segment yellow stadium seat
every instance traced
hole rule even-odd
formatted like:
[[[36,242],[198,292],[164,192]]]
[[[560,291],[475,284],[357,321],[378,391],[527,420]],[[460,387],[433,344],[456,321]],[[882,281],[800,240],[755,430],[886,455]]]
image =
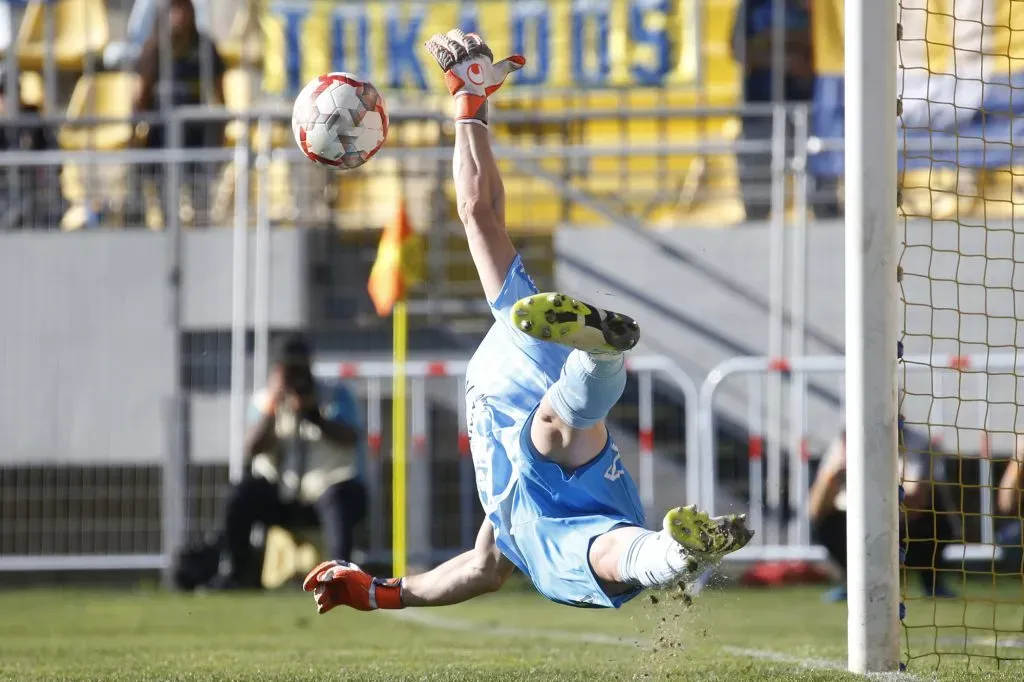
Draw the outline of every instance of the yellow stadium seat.
[[[977,201],[973,210],[978,216],[990,220],[996,219],[1011,220],[1016,219],[1018,211],[1024,217],[1024,168],[1016,167],[991,170],[980,172],[978,176]]]
[[[246,2],[239,8],[234,17],[226,40],[218,46],[218,51],[228,66],[233,67],[260,63],[263,58],[263,48],[262,43],[263,29],[258,12],[254,11],[255,3]]]
[[[732,31],[736,10],[736,0],[720,0],[704,3],[704,29],[701,35],[704,41],[703,50],[706,67],[706,80],[707,96],[720,105],[734,104],[740,100],[741,91],[739,67],[732,55]]]
[[[276,158],[270,164],[268,171],[270,214],[275,221],[286,221],[296,214],[295,201],[289,187],[288,161]],[[225,106],[231,113],[243,113],[251,108],[255,99],[255,89],[258,83],[257,78],[247,68],[237,67],[226,70],[223,79]],[[212,217],[214,223],[227,225],[231,219],[235,190],[235,168],[233,162],[229,162],[221,169],[214,194]],[[272,124],[270,128],[270,147],[279,148],[292,144],[290,128],[283,124]],[[246,131],[245,121],[233,120],[228,123],[225,129],[225,145],[234,147]],[[256,150],[263,149],[263,143],[259,136],[259,124],[253,123],[249,128],[250,142]],[[251,189],[253,197],[260,187],[254,178]]]
[[[137,75],[129,72],[106,72],[80,76],[73,91],[67,110],[68,124],[62,126],[58,134],[58,141],[62,148],[72,150],[114,150],[126,148],[134,138],[134,127],[131,122],[134,94],[137,87]],[[123,119],[118,121],[81,125],[73,121],[83,118]]]
[[[253,95],[254,77],[248,70],[241,68],[228,68],[223,75],[224,104],[227,110],[233,113],[242,113],[251,107],[254,99]],[[234,120],[228,123],[225,129],[225,143],[229,146],[234,146],[245,131],[244,121]]]
[[[256,89],[259,81],[257,75],[244,68],[229,68],[223,75],[224,103],[226,109],[232,113],[242,114],[251,109],[255,100]],[[271,147],[278,148],[291,144],[291,132],[287,125],[278,123],[271,126]],[[240,119],[228,123],[225,129],[225,145],[234,146],[243,134],[245,125]],[[258,125],[254,122],[249,130],[253,138],[253,144],[257,149],[261,146],[257,136]]]
[[[436,167],[423,160],[408,160],[400,165],[395,158],[375,158],[360,170],[338,173],[334,182],[335,198],[333,204],[335,225],[339,230],[380,228],[394,217],[395,207],[400,197],[404,198],[409,209],[410,219],[415,225],[422,226],[429,217],[421,215],[422,208],[430,206],[433,192],[436,188],[436,181],[430,174],[431,169]]]
[[[67,109],[68,122],[58,130],[58,142],[63,149],[74,151],[111,151],[125,148],[131,144],[134,136],[134,128],[129,120],[132,114],[132,103],[137,81],[136,74],[125,72],[107,72],[79,77]],[[73,230],[82,227],[87,220],[89,203],[93,203],[124,208],[127,183],[127,169],[123,166],[102,166],[66,164],[63,169],[61,180],[63,194],[71,205],[62,221],[62,229]],[[121,121],[93,124],[76,124],[74,120],[83,118],[125,119]]]
[[[666,119],[636,118],[621,120],[594,120],[583,123],[582,142],[592,148],[611,147],[646,148],[652,151],[621,156],[610,155],[590,157],[586,174],[579,186],[594,195],[616,202],[620,209],[638,217],[663,221],[695,220],[699,216],[721,223],[731,224],[742,219],[742,213],[735,155],[728,153],[664,153],[655,151],[660,144],[682,145],[704,141],[730,142],[736,137],[738,123],[734,117],[698,118],[681,116]]]
[[[20,100],[22,105],[42,109],[44,105],[44,85],[42,77],[38,72],[30,71],[23,71],[19,73],[20,91]]]
[[[573,184],[614,208],[650,222],[704,221],[722,225],[736,224],[744,218],[735,154],[727,153],[682,153],[666,154],[656,151],[658,145],[696,143],[702,140],[729,141],[736,139],[740,125],[736,117],[697,117],[683,113],[655,118],[638,112],[661,109],[683,111],[692,107],[733,105],[741,99],[740,73],[731,51],[731,33],[736,0],[709,3],[700,32],[705,69],[704,86],[593,90],[539,95],[535,92],[513,90],[504,94],[499,107],[514,112],[577,114],[579,118],[567,124],[561,121],[537,125],[505,124],[495,115],[494,135],[502,143],[517,147],[533,145],[541,136],[554,144],[581,144],[591,147],[648,147],[653,151],[643,154],[593,156],[574,164]],[[556,191],[532,178],[514,175],[505,179],[508,206],[506,219],[511,230],[524,230],[564,222],[599,224],[607,222],[580,206],[567,207]],[[588,116],[587,112],[602,110],[622,112],[614,118]]]
[[[88,57],[101,54],[109,40],[108,16],[104,0],[57,0],[53,2],[33,0],[26,8],[17,36],[17,53],[22,68],[41,69],[45,62],[47,52],[52,52],[56,66],[63,70],[81,70]],[[54,43],[47,44],[45,11],[52,11]]]
[[[901,178],[901,197],[900,212],[909,217],[924,217],[938,220],[953,219],[959,212],[968,213],[975,199],[973,192],[961,197],[958,188],[969,183],[966,170],[963,178],[959,177],[957,171],[950,168],[926,168],[915,170],[904,171]]]

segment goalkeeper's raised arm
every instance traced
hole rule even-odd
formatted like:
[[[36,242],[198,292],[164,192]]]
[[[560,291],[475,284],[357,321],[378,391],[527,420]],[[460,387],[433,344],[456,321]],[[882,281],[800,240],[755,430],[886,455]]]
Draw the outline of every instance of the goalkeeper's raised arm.
[[[517,54],[494,64],[492,52],[477,34],[464,34],[460,29],[454,29],[445,34],[435,34],[426,44],[427,49],[444,72],[446,84],[455,101],[456,136],[453,165],[458,213],[465,227],[470,251],[479,275],[485,295],[492,301],[496,299],[516,252],[505,229],[504,187],[491,148],[488,129],[488,97],[500,88],[508,75],[525,65],[525,59]]]

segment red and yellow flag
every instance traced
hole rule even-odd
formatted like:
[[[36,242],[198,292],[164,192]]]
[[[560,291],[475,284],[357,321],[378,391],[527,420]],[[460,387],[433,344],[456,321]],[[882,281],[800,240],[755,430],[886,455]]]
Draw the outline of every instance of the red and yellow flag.
[[[396,302],[405,299],[409,288],[422,280],[422,261],[423,257],[422,240],[413,230],[408,218],[404,201],[400,201],[395,216],[385,227],[379,244],[377,256],[371,271],[367,288],[378,314],[383,317],[390,314]]]

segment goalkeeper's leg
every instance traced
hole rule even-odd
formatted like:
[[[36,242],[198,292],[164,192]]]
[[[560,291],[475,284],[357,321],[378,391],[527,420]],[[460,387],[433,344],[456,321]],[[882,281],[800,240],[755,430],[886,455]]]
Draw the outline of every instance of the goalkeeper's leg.
[[[660,587],[680,582],[691,582],[706,568],[717,563],[726,555],[740,549],[748,543],[753,534],[746,526],[746,515],[732,515],[724,517],[712,517],[692,506],[672,509],[664,517],[662,530],[656,532],[633,526],[617,528],[594,539],[589,554],[590,566],[610,596],[640,587]]]

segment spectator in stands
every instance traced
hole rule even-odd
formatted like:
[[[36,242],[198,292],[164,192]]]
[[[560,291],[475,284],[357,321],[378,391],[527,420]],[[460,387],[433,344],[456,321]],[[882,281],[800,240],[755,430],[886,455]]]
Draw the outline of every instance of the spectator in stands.
[[[828,143],[842,143],[844,136],[845,106],[844,95],[845,59],[844,48],[844,0],[811,0],[811,28],[814,82],[810,130],[813,136]],[[839,217],[842,213],[841,187],[844,170],[844,156],[842,150],[834,147],[811,155],[808,160],[809,177],[813,185],[811,201],[817,218]]]
[[[1022,534],[1024,523],[1024,508],[1022,504],[1024,488],[1024,434],[1016,437],[1013,457],[1008,463],[999,484],[997,495],[997,515],[1003,517],[999,521],[996,533],[998,545],[1002,548],[1003,559],[1000,563],[999,572],[1024,574],[1024,540]]]
[[[253,525],[296,527],[320,525],[328,558],[351,560],[354,529],[366,513],[366,492],[360,477],[365,446],[363,429],[353,395],[344,385],[318,386],[311,371],[311,348],[301,336],[287,338],[279,350],[265,390],[255,395],[251,408],[251,426],[245,449],[251,464],[251,474],[232,489],[227,502],[223,543],[229,560],[230,572],[219,580],[220,587],[257,587],[259,579],[250,541]]]
[[[951,535],[946,516],[940,513],[942,494],[932,495],[934,484],[945,480],[939,458],[932,458],[931,446],[926,437],[901,426],[899,464],[904,496],[901,515],[901,538],[907,538],[904,566],[917,569],[925,594],[936,597],[950,597],[954,594],[945,583],[939,567],[941,556],[940,535]],[[844,428],[823,457],[809,495],[809,511],[814,541],[826,548],[831,558],[845,571],[846,567],[846,501],[845,496],[846,444]],[[846,600],[847,591],[845,584],[829,592],[825,597],[831,601]]]
[[[740,0],[733,29],[733,55],[742,68],[744,102],[752,104],[771,103],[776,94],[773,90],[773,0]],[[809,102],[813,91],[813,77],[808,0],[785,0],[785,31],[784,66],[782,102]],[[741,185],[747,218],[751,220],[765,220],[771,215],[771,152],[766,150],[739,154]],[[742,137],[743,141],[767,144],[772,138],[772,117],[768,111],[742,117]],[[787,137],[792,137],[792,126],[787,124]]]
[[[65,206],[60,186],[59,166],[29,165],[0,169],[0,184],[3,188],[0,204],[0,230],[27,228],[57,229]],[[41,112],[40,103],[36,97],[26,97],[21,86],[21,78],[10,78],[4,65],[0,65],[0,118],[3,124],[0,130],[0,148],[7,151],[43,151],[57,149],[57,143],[53,127],[40,120]],[[8,85],[14,85],[14,92],[7,93]]]
[[[159,112],[167,109],[205,104],[222,105],[224,101],[223,78],[226,67],[212,39],[198,31],[193,0],[170,0],[168,15],[159,14],[150,35],[144,44],[137,66],[140,82],[134,105],[135,111],[140,114]],[[186,182],[182,207],[167,207],[167,210],[180,210],[183,223],[192,223],[195,219],[196,206],[191,203],[191,186],[195,186],[196,198],[204,209],[209,203],[209,188],[214,182],[215,173],[210,164],[188,164],[184,175],[185,179],[194,178],[194,182]],[[181,144],[186,148],[220,147],[224,139],[224,122],[192,121],[183,125]],[[152,229],[162,229],[166,212],[161,210],[159,174],[160,167],[150,167],[145,174],[143,185],[146,224]],[[149,124],[146,146],[151,149],[164,149],[170,142],[165,123]],[[166,70],[162,64],[161,31],[165,30],[169,27],[171,39],[170,83],[163,82]]]

